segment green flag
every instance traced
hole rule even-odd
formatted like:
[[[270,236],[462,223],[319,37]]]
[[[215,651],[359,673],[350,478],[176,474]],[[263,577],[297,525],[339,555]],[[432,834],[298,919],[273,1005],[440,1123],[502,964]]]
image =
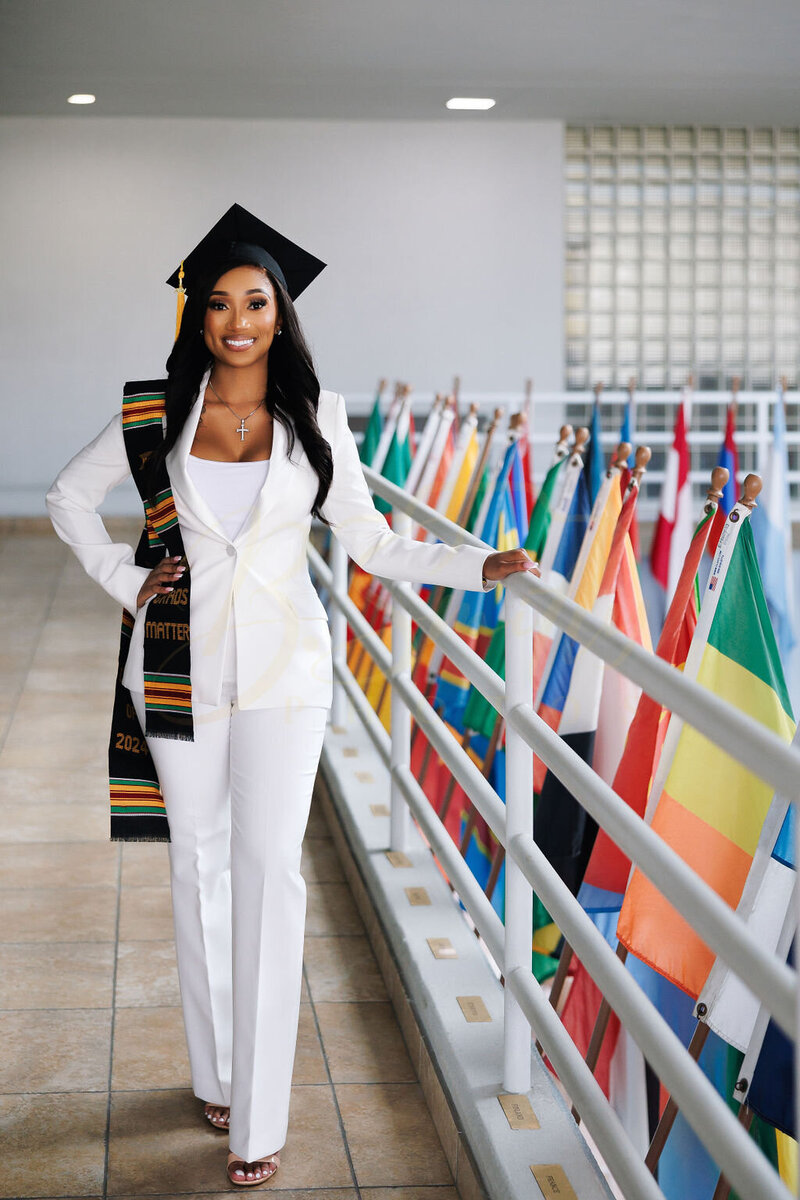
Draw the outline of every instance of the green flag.
[[[568,455],[550,467],[544,480],[533,511],[524,548],[530,552],[535,559],[539,559],[543,551],[550,523],[555,486],[561,471],[568,461]]]
[[[381,473],[383,477],[400,488],[404,487],[411,466],[412,456],[407,426],[402,441],[398,440],[397,430],[394,432],[383,468]],[[386,515],[392,507],[381,498],[375,496],[375,506]]]
[[[383,419],[380,407],[380,392],[376,397],[359,451],[361,462],[370,467],[378,446],[383,428]]]

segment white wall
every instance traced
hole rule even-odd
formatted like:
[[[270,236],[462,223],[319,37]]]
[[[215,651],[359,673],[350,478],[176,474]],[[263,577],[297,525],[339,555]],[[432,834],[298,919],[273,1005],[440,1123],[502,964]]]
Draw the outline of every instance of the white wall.
[[[163,282],[179,261],[233,201],[238,201],[330,264],[299,304],[324,386],[352,394],[370,392],[380,376],[404,378],[421,390],[443,390],[458,373],[465,392],[517,390],[528,375],[542,388],[562,387],[562,125],[558,122],[356,122],[75,118],[8,118],[0,120],[0,261],[3,267],[0,396],[3,468],[0,483],[0,514],[41,512],[43,491],[64,461],[99,430],[117,408],[125,379],[161,376],[174,328],[174,293]]]

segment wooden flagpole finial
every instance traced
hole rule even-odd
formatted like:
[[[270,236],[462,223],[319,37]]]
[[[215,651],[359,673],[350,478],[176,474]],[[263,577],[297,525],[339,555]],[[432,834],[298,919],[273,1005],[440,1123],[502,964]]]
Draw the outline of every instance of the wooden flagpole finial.
[[[692,391],[694,387],[694,377],[691,373],[687,376],[686,385],[686,390]]]
[[[457,403],[456,398],[454,394],[449,394],[445,399],[445,408],[455,409]]]
[[[779,382],[779,385],[781,393],[785,393],[787,391],[788,383],[786,375],[782,375]]]
[[[650,447],[645,445],[641,445],[636,447],[635,458],[635,463],[632,478],[640,484],[652,456],[652,452]]]
[[[757,505],[757,498],[762,489],[762,480],[757,474],[751,473],[746,476],[743,485],[743,492],[739,503],[753,510]]]
[[[620,470],[625,466],[633,448],[629,442],[623,441],[618,444],[615,451],[612,452],[611,458],[609,464],[609,470],[614,469]]]
[[[728,482],[730,473],[727,468],[721,466],[717,466],[712,470],[710,486],[707,492],[707,499],[717,504],[722,497],[724,488]]]
[[[479,409],[479,405],[473,402],[470,406],[469,413],[469,417],[474,417],[478,415]]]
[[[533,392],[533,378],[526,378],[524,386],[524,392],[526,403],[529,403]]]
[[[635,392],[636,388],[636,376],[631,376],[628,381],[627,388],[630,397],[632,398]]]
[[[523,416],[521,412],[517,412],[512,414],[509,421],[509,433],[514,435],[518,434],[523,422]]]
[[[385,390],[389,382],[384,378],[380,378],[377,389],[377,393],[380,397]]]
[[[595,403],[598,403],[600,400],[604,385],[602,382],[599,381],[595,383],[593,390],[595,398]]]
[[[590,437],[590,431],[588,427],[582,426],[575,431],[575,440],[573,448],[573,453],[582,455],[586,450]]]
[[[504,415],[504,407],[497,407],[494,411],[491,424],[489,428],[492,433],[495,430],[501,421]]]
[[[569,424],[563,424],[560,429],[559,438],[555,448],[555,454],[558,459],[562,459],[569,453],[569,443],[573,434],[573,427]]]

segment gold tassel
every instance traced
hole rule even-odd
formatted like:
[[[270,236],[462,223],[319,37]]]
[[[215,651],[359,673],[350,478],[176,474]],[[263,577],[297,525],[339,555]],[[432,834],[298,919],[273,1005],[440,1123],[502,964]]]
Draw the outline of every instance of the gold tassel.
[[[175,340],[177,340],[180,331],[183,312],[185,304],[185,299],[186,293],[183,285],[184,275],[184,264],[182,260],[179,272],[179,283],[177,291],[177,312],[176,321]]]

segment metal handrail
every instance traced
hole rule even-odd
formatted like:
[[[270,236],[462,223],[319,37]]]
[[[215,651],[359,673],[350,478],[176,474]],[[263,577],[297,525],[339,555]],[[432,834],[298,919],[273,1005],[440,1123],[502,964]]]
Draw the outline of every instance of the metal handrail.
[[[386,581],[386,586],[395,600],[407,606],[415,622],[444,649],[450,659],[524,739],[625,852],[647,874],[682,915],[698,928],[705,941],[741,974],[791,1037],[795,1027],[795,973],[769,953],[733,910],[612,790],[530,707],[506,712],[504,684],[498,675],[406,585]]]
[[[786,1197],[787,1191],[711,1085],[528,836],[515,825],[507,838],[505,816],[522,811],[509,792],[506,808],[412,682],[407,669],[398,669],[410,645],[410,631],[394,639],[391,654],[341,587],[342,569],[331,571],[313,548],[309,552],[312,568],[329,588],[335,610],[346,619],[392,685],[392,714],[413,715],[507,851],[507,881],[514,874],[536,888],[600,986],[732,1182],[742,1192],[760,1199]],[[795,973],[764,950],[737,915],[537,716],[531,705],[516,700],[507,712],[504,682],[406,585],[386,582],[404,622],[411,616],[506,719],[509,762],[517,744],[537,753],[619,845],[732,968],[743,976],[788,1033],[794,1032]],[[614,1174],[629,1196],[650,1200],[661,1192],[624,1133],[592,1075],[527,969],[507,958],[510,944],[519,945],[520,924],[508,911],[505,929],[445,830],[403,758],[403,737],[390,739],[340,655],[334,662],[334,674],[391,772],[393,797],[402,797],[409,805],[506,979],[506,1028],[518,1010],[535,1030]],[[800,775],[800,757],[767,731],[757,753],[744,744],[757,731],[741,714],[564,598],[554,596],[530,576],[508,580],[510,605],[536,608],[591,649],[768,781],[791,794]],[[367,469],[369,485],[397,508],[396,527],[411,518],[450,544],[485,545]],[[720,736],[719,721],[734,731],[728,739]]]
[[[571,600],[551,590],[530,574],[510,578],[505,584],[556,625],[673,712],[687,720],[693,727],[783,794],[790,796],[797,794],[800,775],[800,752],[784,743],[773,733],[698,684],[685,678],[669,664],[626,637],[613,627],[607,626]],[[454,546],[466,544],[492,552],[494,548],[413,498],[366,467],[363,472],[373,491],[435,534],[442,541]]]

